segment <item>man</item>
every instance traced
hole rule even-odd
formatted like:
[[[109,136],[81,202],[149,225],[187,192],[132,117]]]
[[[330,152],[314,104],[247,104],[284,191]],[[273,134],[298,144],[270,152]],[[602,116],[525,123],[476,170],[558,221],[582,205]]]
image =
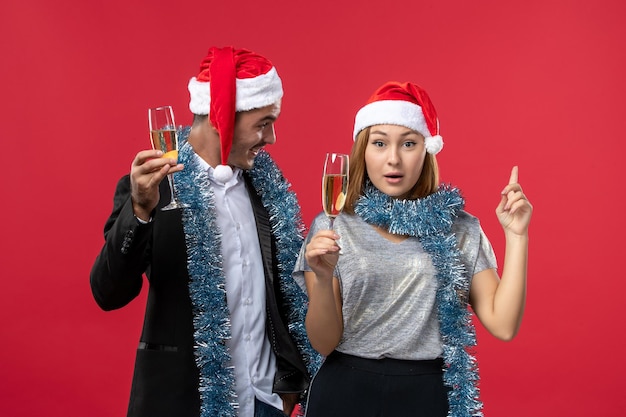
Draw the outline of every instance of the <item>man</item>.
[[[319,364],[319,357],[309,346],[304,328],[306,298],[290,276],[302,241],[302,227],[298,203],[288,184],[263,147],[275,142],[274,123],[280,114],[283,91],[280,78],[269,60],[250,51],[228,48],[211,48],[201,64],[200,73],[189,81],[190,109],[194,115],[193,126],[179,131],[179,161],[162,157],[162,151],[148,150],[138,152],[132,164],[130,173],[119,181],[115,194],[113,211],[105,226],[105,244],[91,271],[91,287],[96,302],[104,311],[123,307],[139,294],[145,272],[150,284],[143,330],[137,352],[128,416],[155,417],[163,416],[190,417],[240,416],[253,417],[290,415],[309,383],[309,376]],[[168,173],[174,173],[176,199],[183,205],[182,209],[163,211],[159,209],[169,202]]]

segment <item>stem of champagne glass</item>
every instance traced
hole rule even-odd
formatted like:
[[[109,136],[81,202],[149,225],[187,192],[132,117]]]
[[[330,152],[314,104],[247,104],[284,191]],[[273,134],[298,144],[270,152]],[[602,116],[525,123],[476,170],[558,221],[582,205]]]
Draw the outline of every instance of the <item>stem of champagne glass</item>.
[[[167,176],[170,190],[171,199],[169,204],[171,204],[175,202],[173,178],[172,174],[168,174]]]

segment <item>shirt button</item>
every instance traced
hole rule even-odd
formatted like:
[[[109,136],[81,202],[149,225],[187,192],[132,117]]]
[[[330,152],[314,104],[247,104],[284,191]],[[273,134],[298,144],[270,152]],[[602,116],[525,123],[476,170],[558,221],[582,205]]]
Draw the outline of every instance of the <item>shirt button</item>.
[[[251,338],[250,335],[246,335],[244,338],[245,341],[250,341]]]

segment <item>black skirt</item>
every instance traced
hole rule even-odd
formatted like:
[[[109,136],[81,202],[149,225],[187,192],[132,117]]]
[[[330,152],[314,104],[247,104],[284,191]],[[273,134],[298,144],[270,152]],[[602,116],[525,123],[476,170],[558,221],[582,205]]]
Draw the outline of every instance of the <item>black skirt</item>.
[[[362,358],[334,351],[326,359],[311,383],[307,404],[306,417],[403,417],[446,417],[448,413],[448,403],[447,394],[450,389],[443,384],[443,359],[414,361],[385,358],[379,360]]]

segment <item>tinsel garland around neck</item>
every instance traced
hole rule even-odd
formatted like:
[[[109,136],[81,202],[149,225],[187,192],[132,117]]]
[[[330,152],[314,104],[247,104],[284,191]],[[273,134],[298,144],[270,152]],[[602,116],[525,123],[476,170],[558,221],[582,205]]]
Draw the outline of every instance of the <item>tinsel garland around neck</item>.
[[[354,212],[367,223],[381,227],[394,234],[413,236],[419,238],[424,250],[430,255],[436,271],[437,285],[436,297],[441,336],[443,341],[444,371],[444,383],[453,389],[448,392],[449,417],[459,417],[482,416],[482,406],[477,385],[479,379],[476,359],[470,351],[476,344],[476,337],[470,314],[464,297],[458,296],[469,292],[469,280],[461,260],[456,237],[452,231],[452,225],[458,213],[464,206],[464,201],[458,189],[448,186],[441,186],[437,192],[427,197],[415,200],[400,200],[392,198],[381,192],[370,185],[356,203]]]
[[[201,404],[200,417],[236,416],[238,405],[234,387],[234,375],[230,362],[230,354],[224,341],[231,337],[229,311],[227,305],[224,273],[222,263],[221,244],[221,236],[216,222],[214,197],[206,170],[202,169],[192,148],[186,141],[190,129],[186,127],[179,131],[179,162],[185,165],[184,169],[174,175],[177,199],[186,206],[182,213],[188,258],[189,292],[192,301],[196,364],[199,370],[199,389]],[[258,155],[250,175],[254,186],[268,212],[272,233],[276,240],[279,276],[279,286],[286,308],[287,327],[303,358],[312,376],[319,367],[322,359],[310,346],[304,325],[307,306],[306,296],[291,276],[303,239],[303,229],[299,204],[287,181],[267,153],[262,151]]]

